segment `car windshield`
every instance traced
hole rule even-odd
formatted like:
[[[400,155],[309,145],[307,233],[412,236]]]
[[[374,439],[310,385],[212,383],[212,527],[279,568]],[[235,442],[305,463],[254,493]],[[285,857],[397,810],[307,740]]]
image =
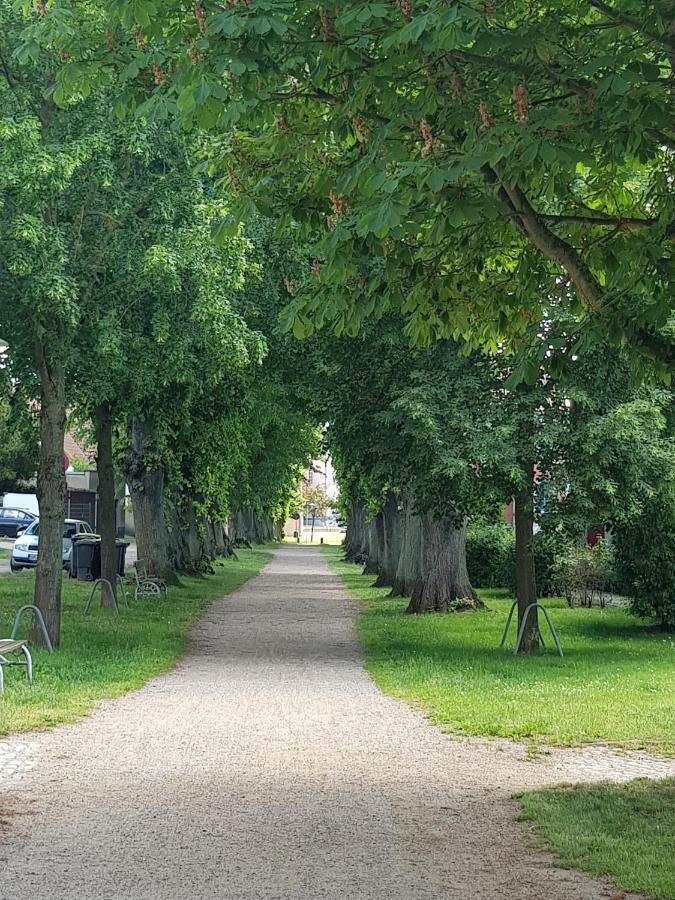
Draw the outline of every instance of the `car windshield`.
[[[76,525],[73,523],[64,523],[63,534],[63,538],[71,538],[76,532]],[[35,520],[26,530],[23,534],[27,535],[39,535],[39,521]],[[83,530],[91,531],[88,526],[83,526]]]

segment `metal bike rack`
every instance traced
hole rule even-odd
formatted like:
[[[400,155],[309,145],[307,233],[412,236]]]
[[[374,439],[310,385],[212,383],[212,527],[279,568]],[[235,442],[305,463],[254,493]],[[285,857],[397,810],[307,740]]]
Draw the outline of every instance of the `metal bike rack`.
[[[514,654],[518,654],[526,626],[530,614],[533,609],[540,609],[543,613],[552,635],[558,655],[563,657],[563,651],[558,636],[551,619],[548,611],[542,604],[536,603],[527,605],[517,637]],[[499,648],[502,649],[506,641],[513,614],[518,605],[518,601],[514,601],[509,612]],[[543,649],[547,649],[540,631],[538,631],[538,638]]]
[[[84,610],[85,614],[89,611],[93,597],[99,587],[103,592],[103,584],[107,585],[110,590],[111,595],[113,599],[113,606],[115,614],[119,614],[119,607],[113,591],[112,585],[109,580],[102,578],[98,578],[93,584],[88,597]],[[125,606],[129,609],[129,605],[126,593],[126,589],[123,580],[118,574],[116,578],[117,585],[122,587],[122,594]]]
[[[16,636],[22,616],[27,610],[31,610],[36,621],[41,631],[46,647],[51,654],[53,649],[44,620],[41,610],[35,605],[29,604],[21,607],[15,617],[10,637],[13,640]]]

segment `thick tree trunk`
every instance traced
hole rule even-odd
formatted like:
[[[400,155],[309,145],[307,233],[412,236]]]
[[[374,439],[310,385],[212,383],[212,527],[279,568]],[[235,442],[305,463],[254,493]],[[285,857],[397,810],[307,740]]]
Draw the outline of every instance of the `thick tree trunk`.
[[[423,530],[421,517],[414,514],[411,500],[406,500],[404,504],[405,511],[403,516],[401,545],[391,596],[410,596],[422,571],[422,563],[423,545],[422,534]]]
[[[210,568],[210,564],[216,556],[215,539],[212,534],[212,526],[206,519],[197,517],[193,500],[184,501],[173,508],[169,533],[169,554],[172,567],[179,572],[191,575],[202,574]]]
[[[252,540],[252,510],[249,508],[235,510],[232,516],[232,538],[235,543],[250,543]]]
[[[112,425],[109,404],[105,402],[98,405],[95,411],[95,427],[97,450],[98,496],[98,529],[101,536],[101,577],[108,581],[113,591],[104,583],[101,587],[101,606],[114,609],[116,602],[117,588],[116,531],[115,477],[113,464]]]
[[[274,539],[274,523],[272,517],[268,515],[256,515],[256,529],[258,537],[258,543],[271,543]],[[313,525],[312,527],[312,536],[313,534]]]
[[[52,645],[58,646],[60,638],[61,598],[61,587],[63,563],[63,531],[65,512],[66,484],[64,464],[65,410],[65,368],[59,363],[48,365],[40,345],[36,351],[36,361],[40,377],[40,453],[37,480],[37,494],[40,517],[39,526],[39,547],[34,592],[34,603],[42,613]],[[40,630],[33,627],[29,638],[39,646],[44,646],[44,641]]]
[[[153,429],[144,421],[134,417],[129,424],[130,444],[124,463],[124,471],[129,486],[133,510],[139,559],[145,561],[152,572],[172,581],[176,580],[169,561],[168,540],[164,506],[164,471],[155,464],[152,457],[155,443]]]
[[[215,527],[213,523],[202,515],[201,522],[201,529],[203,536],[203,543],[205,560],[209,563],[213,562],[218,555]]]
[[[423,533],[424,549],[422,571],[413,589],[407,612],[417,614],[429,612],[447,612],[465,609],[475,609],[482,606],[470,583],[467,569],[465,540],[466,532],[466,523],[457,528],[446,520],[427,515],[423,521]]]
[[[177,572],[186,572],[189,555],[187,539],[178,507],[170,503],[165,510],[165,519],[167,528],[168,550],[168,555],[169,563],[172,569]]]
[[[213,523],[213,528],[215,544],[215,552],[217,557],[225,557],[230,555],[225,526],[221,523]]]
[[[180,517],[186,537],[188,550],[187,565],[186,571],[195,574],[199,573],[207,562],[203,531],[199,520],[196,515],[194,505],[192,501],[188,501]]]
[[[153,469],[145,472],[141,478],[130,486],[130,490],[133,510],[139,559],[145,561],[152,572],[166,576],[170,568],[169,564],[166,525],[164,518],[163,499],[164,476],[161,470]]]
[[[396,578],[396,571],[401,548],[401,515],[398,508],[397,496],[389,495],[385,503],[382,512],[382,544],[380,560],[380,571],[374,586],[378,587],[393,586]]]
[[[364,562],[364,510],[362,506],[358,501],[354,501],[348,506],[347,525],[347,529],[345,539],[345,560],[351,562],[360,564]]]
[[[382,542],[383,538],[382,529],[382,514],[380,511],[366,526],[366,534],[367,546],[365,563],[363,570],[363,574],[372,574],[379,575],[380,569],[380,558],[382,550]]]
[[[532,549],[534,517],[533,510],[533,500],[534,466],[528,463],[524,469],[528,485],[515,495],[515,530],[516,594],[518,605],[518,631],[520,629],[527,607],[537,601],[534,557]],[[538,609],[533,609],[528,617],[519,652],[527,653],[537,649],[539,642]]]
[[[233,533],[235,542],[260,543],[267,543],[275,540],[275,524],[271,516],[258,514],[253,508],[248,507],[236,511],[231,517],[234,529]]]

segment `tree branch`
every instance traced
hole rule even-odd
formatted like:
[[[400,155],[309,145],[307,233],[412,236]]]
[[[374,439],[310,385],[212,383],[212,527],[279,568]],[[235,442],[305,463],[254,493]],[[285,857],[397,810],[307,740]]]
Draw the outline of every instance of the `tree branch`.
[[[675,39],[666,34],[662,35],[658,35],[644,29],[641,21],[637,18],[620,11],[601,0],[589,0],[590,5],[617,23],[629,27],[642,34],[654,41],[660,43],[671,51],[675,51]]]
[[[609,227],[620,230],[646,229],[656,224],[657,219],[643,219],[630,217],[590,215],[578,215],[566,214],[556,215],[539,213],[538,217],[541,221],[553,224],[557,222],[575,224],[581,224],[605,227]]]
[[[534,247],[550,260],[557,263],[567,274],[590,312],[601,316],[605,298],[601,286],[576,249],[549,229],[539,214],[534,209],[522,190],[503,176],[497,167],[485,165],[482,170],[487,182],[496,188],[499,197],[509,209],[520,230],[525,234]],[[643,328],[627,329],[646,354],[661,363],[672,364],[675,360],[675,344],[656,333]]]
[[[5,76],[7,82],[10,89],[14,90],[17,83],[7,64],[3,54],[0,49],[0,66]]]
[[[589,309],[598,309],[602,301],[602,291],[599,284],[575,248],[549,229],[531,205],[524,193],[518,186],[504,178],[497,168],[486,166],[484,170],[489,182],[499,186],[499,196],[510,208],[520,227],[534,246],[548,258],[558,263],[568,274]]]

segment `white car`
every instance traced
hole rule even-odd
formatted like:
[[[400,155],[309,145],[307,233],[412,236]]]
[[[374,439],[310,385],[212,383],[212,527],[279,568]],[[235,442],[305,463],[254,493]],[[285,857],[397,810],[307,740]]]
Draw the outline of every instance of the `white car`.
[[[35,520],[17,539],[13,545],[10,563],[11,572],[17,572],[25,568],[34,568],[37,564],[39,533],[39,520]],[[62,558],[64,568],[69,569],[72,551],[72,539],[75,534],[85,533],[92,534],[92,529],[88,523],[80,520],[66,519],[64,523],[63,534],[63,554]]]

